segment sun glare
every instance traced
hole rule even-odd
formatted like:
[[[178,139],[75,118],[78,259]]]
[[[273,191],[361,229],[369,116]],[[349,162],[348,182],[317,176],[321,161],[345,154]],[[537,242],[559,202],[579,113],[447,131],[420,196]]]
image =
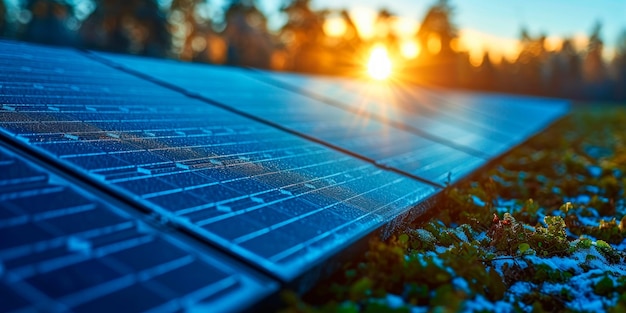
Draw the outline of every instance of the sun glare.
[[[390,59],[386,48],[382,45],[377,45],[372,49],[367,65],[367,71],[370,76],[374,79],[378,80],[382,80],[386,79],[391,75],[392,69],[392,63]]]

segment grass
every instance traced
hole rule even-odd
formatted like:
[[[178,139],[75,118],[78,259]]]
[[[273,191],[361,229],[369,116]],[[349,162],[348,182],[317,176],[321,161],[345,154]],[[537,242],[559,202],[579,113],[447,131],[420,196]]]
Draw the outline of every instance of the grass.
[[[626,185],[626,108],[612,107],[576,108],[573,114],[510,153],[495,165],[467,181],[446,189],[444,199],[431,211],[436,213],[428,222],[414,225],[400,231],[386,241],[372,240],[366,253],[352,262],[328,281],[321,282],[311,291],[302,297],[290,292],[284,292],[285,312],[427,312],[556,311],[597,311],[626,312],[626,267],[625,262],[626,212],[623,189]]]

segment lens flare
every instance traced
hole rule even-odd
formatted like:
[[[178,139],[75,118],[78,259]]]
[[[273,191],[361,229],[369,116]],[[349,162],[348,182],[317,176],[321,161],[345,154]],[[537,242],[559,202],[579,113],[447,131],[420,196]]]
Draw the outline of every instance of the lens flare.
[[[392,71],[392,63],[390,59],[386,48],[382,45],[377,45],[372,49],[367,65],[367,71],[370,76],[374,79],[378,80],[382,80],[386,79],[391,75]]]

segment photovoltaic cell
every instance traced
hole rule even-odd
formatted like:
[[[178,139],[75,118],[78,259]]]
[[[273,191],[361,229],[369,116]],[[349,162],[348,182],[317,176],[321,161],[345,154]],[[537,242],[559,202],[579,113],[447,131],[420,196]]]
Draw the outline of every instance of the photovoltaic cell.
[[[160,218],[236,255],[286,281],[290,281],[310,268],[433,194],[436,188],[319,144],[191,98],[91,60],[76,52],[2,42],[0,61],[2,93],[0,97],[0,126],[3,133],[89,179],[95,184],[134,201],[143,208],[153,211]],[[230,81],[245,93],[247,81]],[[221,77],[206,77],[207,84],[220,84]],[[396,155],[388,163],[398,162]]]
[[[4,312],[35,311],[57,312],[64,311],[88,312],[101,311],[141,311],[168,312],[197,309],[230,312],[251,306],[260,299],[277,290],[277,283],[248,271],[220,253],[188,244],[181,239],[158,231],[115,205],[104,201],[96,195],[0,146],[0,265],[0,310]]]
[[[342,109],[303,95],[264,82],[254,78],[251,72],[245,70],[132,57],[106,54],[98,54],[129,69],[145,74],[194,94],[216,102],[240,113],[245,113],[276,125],[279,125],[297,133],[314,138],[329,145],[343,149],[375,162],[380,165],[401,171],[441,185],[458,180],[474,170],[485,162],[485,157],[478,152],[473,154],[394,126],[380,120],[372,118],[372,113],[365,110],[353,111]]]
[[[435,141],[452,142],[468,149],[477,151],[489,158],[501,154],[540,130],[568,112],[568,102],[561,100],[536,98],[508,95],[486,94],[427,88],[411,85],[404,85],[397,82],[389,83],[371,82],[329,77],[317,77],[294,74],[256,71],[253,75],[258,78],[291,89],[299,90],[312,96],[353,110],[364,111],[386,120],[401,124],[406,129],[410,129],[433,136]]]

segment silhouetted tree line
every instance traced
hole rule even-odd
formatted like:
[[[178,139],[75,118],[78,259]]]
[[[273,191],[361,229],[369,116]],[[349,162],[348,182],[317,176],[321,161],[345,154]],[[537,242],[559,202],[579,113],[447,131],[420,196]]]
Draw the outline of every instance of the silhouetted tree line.
[[[224,64],[309,73],[340,75],[362,75],[369,51],[376,44],[383,44],[395,62],[396,76],[408,82],[481,90],[583,99],[622,101],[626,100],[626,30],[618,40],[616,52],[612,60],[608,61],[603,58],[604,43],[600,23],[594,26],[585,49],[577,49],[572,38],[564,38],[559,49],[547,50],[545,35],[534,36],[523,29],[520,34],[521,50],[514,61],[503,59],[495,64],[486,52],[480,65],[472,65],[469,53],[458,50],[458,29],[451,20],[455,10],[444,0],[439,0],[430,8],[413,38],[421,50],[412,57],[402,56],[400,41],[390,26],[396,16],[386,10],[379,11],[375,23],[375,35],[371,38],[363,39],[347,11],[313,10],[309,0],[285,0],[280,10],[287,22],[277,31],[269,31],[267,18],[254,0],[230,0],[213,15],[209,14],[207,0],[173,0],[165,7],[155,0],[22,0],[17,7],[10,7],[5,0],[0,0],[0,36],[34,42],[150,56],[176,58],[188,61]],[[329,34],[324,25],[331,19],[341,22],[343,30],[336,34]]]

